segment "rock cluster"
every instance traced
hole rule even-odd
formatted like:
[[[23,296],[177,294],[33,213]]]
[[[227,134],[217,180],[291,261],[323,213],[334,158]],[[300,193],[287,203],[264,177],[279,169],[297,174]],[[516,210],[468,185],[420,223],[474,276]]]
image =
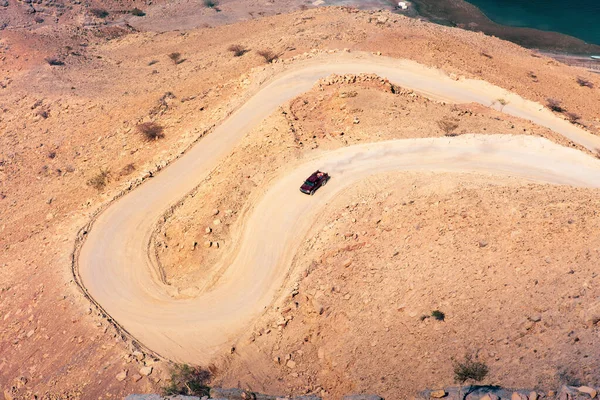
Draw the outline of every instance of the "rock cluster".
[[[467,386],[460,388],[450,388],[435,390],[428,390],[421,393],[417,398],[420,399],[429,399],[440,398],[452,400],[464,399],[467,400],[536,400],[540,399],[563,400],[584,400],[597,398],[598,392],[600,389],[589,386],[570,386],[564,385],[558,391],[552,390],[547,391],[537,390],[515,390],[493,386],[475,386],[471,387]]]
[[[164,397],[157,394],[133,394],[126,397],[125,400],[321,400],[321,397],[313,395],[306,395],[294,397],[276,396],[260,394],[247,391],[240,389],[228,389],[214,388],[210,390],[210,397],[206,396],[202,397],[177,395]],[[381,397],[376,395],[353,394],[353,395],[344,396],[342,400],[385,400]]]

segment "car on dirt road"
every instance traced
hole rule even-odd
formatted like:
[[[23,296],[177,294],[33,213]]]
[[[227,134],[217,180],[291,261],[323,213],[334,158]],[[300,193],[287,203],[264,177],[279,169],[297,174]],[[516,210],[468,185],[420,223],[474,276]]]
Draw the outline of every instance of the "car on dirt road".
[[[300,188],[300,191],[305,194],[314,195],[315,191],[326,184],[331,177],[326,173],[318,170],[309,177],[306,180]]]

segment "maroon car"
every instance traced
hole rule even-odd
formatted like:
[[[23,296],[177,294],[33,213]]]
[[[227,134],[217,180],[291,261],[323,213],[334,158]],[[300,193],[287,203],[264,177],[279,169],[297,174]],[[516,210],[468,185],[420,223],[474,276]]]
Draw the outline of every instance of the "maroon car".
[[[326,173],[318,170],[312,174],[304,183],[300,188],[300,191],[306,194],[313,195],[317,189],[326,184],[331,177]]]

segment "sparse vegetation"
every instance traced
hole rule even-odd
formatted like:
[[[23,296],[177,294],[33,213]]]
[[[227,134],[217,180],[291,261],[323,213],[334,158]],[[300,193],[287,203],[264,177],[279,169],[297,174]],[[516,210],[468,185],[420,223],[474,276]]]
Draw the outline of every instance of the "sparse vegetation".
[[[453,137],[458,135],[455,131],[458,127],[458,123],[448,118],[446,118],[437,122],[440,129],[444,132],[445,136],[449,137]]]
[[[265,62],[270,63],[274,61],[274,60],[278,58],[278,55],[274,52],[270,50],[264,49],[266,50],[261,50],[257,51],[257,54],[264,58]]]
[[[208,8],[216,9],[219,4],[220,3],[216,0],[203,0],[203,4]]]
[[[431,316],[435,319],[439,321],[444,321],[445,319],[445,313],[442,312],[438,310],[434,310],[433,312],[432,310]]]
[[[185,60],[181,59],[181,53],[177,52],[173,52],[173,53],[168,54],[168,56],[175,65],[182,63]]]
[[[582,77],[578,77],[577,79],[577,83],[581,86],[584,87],[593,88],[594,86],[594,84],[590,81]]]
[[[97,174],[91,178],[87,181],[87,185],[91,186],[99,191],[103,189],[109,181],[110,177],[110,174],[108,170],[105,170],[101,169],[98,174]]]
[[[454,380],[461,385],[468,381],[481,382],[487,375],[489,371],[488,366],[484,363],[477,361],[473,360],[473,355],[467,354],[462,362],[454,362]]]
[[[600,159],[600,148],[595,148],[595,152],[596,158]]]
[[[536,82],[537,82],[537,78],[538,78],[536,74],[532,71],[531,70],[528,74],[528,77],[532,79]]]
[[[55,58],[46,58],[45,60],[49,65],[54,66],[62,66],[65,64],[62,60]]]
[[[562,106],[562,105],[561,101],[553,98],[548,98],[547,101],[547,105],[552,111],[561,113],[566,111]]]
[[[91,10],[90,8],[90,13],[94,16],[98,18],[106,18],[109,14],[109,12],[107,10],[99,8],[92,8]]]
[[[156,140],[164,137],[164,128],[160,125],[156,123],[152,122],[145,122],[147,123],[142,123],[137,126],[138,131],[142,133],[147,140]]]
[[[146,15],[145,12],[140,9],[136,7],[131,10],[130,11],[130,12],[132,15],[141,17]]]
[[[569,112],[567,113],[566,114],[567,118],[570,122],[574,124],[578,123],[581,118],[581,116],[573,112]]]
[[[237,44],[232,44],[234,45],[229,46],[228,50],[232,52],[235,57],[239,57],[243,55],[250,50],[241,45]]]
[[[192,367],[186,364],[176,364],[171,371],[171,377],[168,386],[163,387],[163,394],[167,396],[171,395],[204,396],[208,396],[210,388],[207,385],[210,378],[210,373],[197,367]]]
[[[502,98],[498,98],[497,100],[496,98],[496,102],[500,104],[501,106],[500,110],[502,111],[505,106],[509,103],[506,99]]]
[[[129,163],[122,168],[119,174],[121,176],[125,176],[129,175],[136,170],[135,166],[133,163]]]

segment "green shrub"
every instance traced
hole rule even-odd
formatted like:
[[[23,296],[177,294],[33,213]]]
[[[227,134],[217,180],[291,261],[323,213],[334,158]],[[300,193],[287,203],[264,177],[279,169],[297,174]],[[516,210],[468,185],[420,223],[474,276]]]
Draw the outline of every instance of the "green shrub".
[[[176,364],[171,371],[171,377],[168,385],[163,388],[163,394],[166,396],[175,395],[198,396],[200,397],[209,395],[210,388],[207,385],[210,378],[210,373],[197,367],[192,367],[186,364]]]
[[[431,316],[435,319],[439,321],[444,321],[445,317],[445,314],[442,312],[438,310],[434,310],[433,312],[432,310]]]

